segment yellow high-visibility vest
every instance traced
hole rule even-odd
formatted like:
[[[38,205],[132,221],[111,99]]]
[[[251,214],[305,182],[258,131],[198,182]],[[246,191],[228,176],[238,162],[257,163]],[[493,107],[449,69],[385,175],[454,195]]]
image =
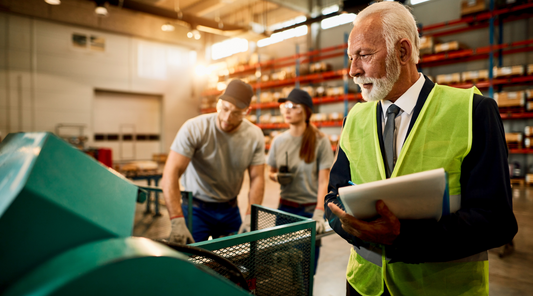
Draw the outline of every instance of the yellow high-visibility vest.
[[[480,93],[476,87],[467,90],[441,86],[436,84],[426,101],[402,148],[390,178],[443,167],[448,174],[449,181],[450,201],[460,201],[461,187],[460,181],[462,160],[470,153],[472,142],[472,120],[473,96]],[[347,280],[356,291],[365,296],[382,295],[385,281],[391,295],[488,295],[488,262],[486,253],[451,262],[410,264],[400,262],[388,263],[384,249],[379,252],[365,251],[365,253],[381,257],[381,264],[375,264],[376,260],[368,261],[352,249],[347,269]],[[385,168],[380,148],[377,127],[377,102],[355,104],[348,115],[340,139],[340,145],[349,160],[351,177],[356,184],[360,184],[385,179]]]

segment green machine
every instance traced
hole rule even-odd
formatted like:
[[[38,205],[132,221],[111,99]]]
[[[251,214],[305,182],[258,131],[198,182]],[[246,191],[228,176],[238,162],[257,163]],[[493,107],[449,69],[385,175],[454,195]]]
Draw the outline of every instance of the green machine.
[[[142,202],[146,195],[136,186],[54,135],[49,133],[17,133],[8,135],[0,145],[0,294],[5,295],[158,295],[250,295],[241,288],[204,266],[196,265],[189,261],[187,256],[153,240],[131,236],[136,202]]]

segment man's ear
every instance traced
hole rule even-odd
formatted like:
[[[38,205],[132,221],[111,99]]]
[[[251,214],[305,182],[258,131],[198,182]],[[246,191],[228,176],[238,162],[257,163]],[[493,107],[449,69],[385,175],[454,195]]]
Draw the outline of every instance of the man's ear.
[[[412,52],[412,45],[410,41],[408,39],[404,38],[399,41],[399,53],[400,61],[403,65],[404,64],[410,61]]]

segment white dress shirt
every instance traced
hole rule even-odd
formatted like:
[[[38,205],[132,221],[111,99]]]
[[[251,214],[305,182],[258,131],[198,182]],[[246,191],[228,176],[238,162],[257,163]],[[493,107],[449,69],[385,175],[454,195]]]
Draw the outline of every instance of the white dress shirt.
[[[414,109],[419,95],[425,82],[424,74],[419,73],[419,79],[402,95],[398,98],[394,104],[401,108],[399,115],[395,119],[395,129],[396,149],[396,153],[394,157],[395,161],[400,152],[405,140]],[[384,130],[387,118],[386,116],[388,107],[393,103],[388,100],[381,101],[382,111],[382,134]]]

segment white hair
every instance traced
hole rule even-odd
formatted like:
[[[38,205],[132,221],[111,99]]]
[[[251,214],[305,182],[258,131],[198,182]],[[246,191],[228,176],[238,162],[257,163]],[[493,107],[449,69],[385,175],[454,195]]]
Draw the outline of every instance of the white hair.
[[[395,44],[401,39],[406,38],[411,42],[412,48],[411,59],[416,65],[419,61],[419,55],[420,39],[418,34],[416,22],[413,16],[407,7],[397,2],[385,1],[370,5],[359,13],[354,21],[354,25],[367,17],[376,14],[380,15],[382,22],[382,33],[387,45],[387,51],[389,55],[394,52]]]

